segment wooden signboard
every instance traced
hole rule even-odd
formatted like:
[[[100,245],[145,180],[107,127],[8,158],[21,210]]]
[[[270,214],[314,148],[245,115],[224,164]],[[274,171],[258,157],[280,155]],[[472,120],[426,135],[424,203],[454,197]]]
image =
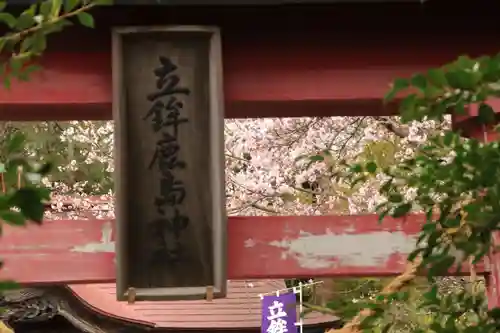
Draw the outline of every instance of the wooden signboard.
[[[168,26],[164,27],[134,27],[118,28],[113,31],[113,115],[115,123],[115,153],[117,240],[117,294],[119,300],[162,300],[199,299],[207,297],[224,297],[226,289],[226,225],[224,183],[224,160],[222,74],[220,35],[217,28],[192,26]]]

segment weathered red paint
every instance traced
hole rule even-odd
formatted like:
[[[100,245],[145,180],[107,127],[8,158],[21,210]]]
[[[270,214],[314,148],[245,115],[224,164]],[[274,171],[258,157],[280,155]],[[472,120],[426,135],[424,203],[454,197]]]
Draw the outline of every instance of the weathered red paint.
[[[226,114],[227,118],[274,116],[287,115],[291,116],[302,115],[306,108],[309,115],[322,115],[328,112],[334,115],[362,115],[368,112],[382,113],[382,105],[380,100],[392,79],[400,75],[408,75],[417,69],[424,69],[417,64],[413,68],[403,67],[388,68],[371,72],[350,68],[347,55],[337,54],[327,50],[323,59],[317,59],[315,51],[304,52],[289,60],[283,60],[291,50],[278,47],[274,51],[256,46],[242,46],[234,50],[229,46],[224,55],[224,90],[226,101]],[[111,82],[110,53],[47,53],[43,58],[44,71],[33,75],[30,82],[13,82],[11,90],[0,90],[0,119],[4,120],[13,118],[17,120],[30,119],[111,119]],[[358,90],[354,96],[352,86],[359,86]],[[311,68],[310,63],[315,63],[318,68]],[[350,105],[358,105],[354,110]],[[77,66],[84,62],[85,66]]]
[[[337,43],[325,44],[323,39],[304,34],[298,36],[292,43],[277,36],[258,39],[248,44],[231,39],[225,40],[223,56],[224,66],[224,86],[226,118],[289,116],[350,116],[385,115],[395,111],[394,105],[385,107],[381,100],[393,79],[397,77],[407,77],[451,60],[460,54],[461,48],[441,45],[427,36],[427,42],[412,39],[412,45],[404,46],[382,39],[376,46],[360,42],[355,45],[344,45]],[[42,59],[43,71],[33,74],[30,82],[13,82],[10,90],[0,89],[0,120],[71,120],[111,119],[111,79],[110,48],[99,51],[78,52],[47,52]],[[478,53],[486,48],[480,43],[469,46]]]
[[[13,279],[22,283],[60,283],[66,281],[106,281],[114,276],[114,252],[99,252],[89,253],[72,251],[75,246],[101,242],[102,230],[111,221],[97,220],[54,220],[43,224],[43,226],[31,225],[26,228],[12,227],[5,226],[0,244],[0,255],[5,264],[0,271],[0,278]]]
[[[378,223],[376,215],[359,216],[327,216],[239,217],[230,217],[228,229],[228,279],[237,279],[336,276],[354,276],[391,275],[398,274],[404,268],[406,256],[413,247],[413,238],[420,229],[424,217],[418,215],[410,216],[405,220],[386,219],[382,224]],[[31,225],[26,228],[5,227],[0,246],[0,255],[4,261],[4,267],[0,272],[0,279],[6,278],[29,284],[106,282],[115,280],[113,221],[107,220],[48,220],[41,226]],[[478,268],[480,272],[489,271],[489,265]]]
[[[378,276],[397,275],[405,268],[408,254],[415,248],[415,237],[420,231],[425,219],[424,215],[411,215],[403,219],[386,218],[380,225],[377,214],[368,215],[328,216],[307,217],[303,216],[258,218],[250,217],[238,217],[230,219],[229,230],[229,249],[228,264],[232,278],[264,278],[268,276],[275,278],[284,278],[292,276],[308,277],[323,276]],[[488,269],[486,265],[480,264],[477,270],[484,272]]]
[[[49,50],[42,59],[44,70],[25,83],[14,82],[10,91],[0,90],[0,120],[86,120],[111,118],[111,72],[109,31],[111,26],[135,24],[208,24],[220,26],[223,32],[224,86],[226,117],[327,116],[350,116],[387,115],[394,111],[394,106],[384,108],[381,99],[393,78],[414,74],[445,63],[464,53],[474,56],[494,53],[498,37],[477,30],[486,19],[472,19],[468,8],[462,20],[445,11],[451,22],[436,14],[421,18],[415,8],[406,13],[398,9],[391,13],[384,7],[382,16],[371,10],[346,11],[338,7],[324,8],[301,7],[294,12],[279,8],[280,13],[244,8],[238,13],[221,9],[197,9],[154,8],[148,11],[117,9],[102,15],[96,21],[101,23],[100,30],[80,35],[75,34],[51,41]],[[405,256],[421,223],[419,216],[412,216],[406,221],[387,220],[379,226],[374,215],[363,216],[279,217],[230,217],[229,222],[228,278],[252,278],[372,275],[398,274],[403,268]],[[94,220],[47,221],[42,227],[6,228],[0,246],[0,254],[5,260],[5,268],[0,271],[0,278],[13,278],[23,283],[78,283],[115,280],[112,226],[114,221]],[[490,304],[499,304],[500,258],[493,254],[478,272],[490,273]],[[464,128],[473,136],[480,132],[471,120],[456,119],[455,123]],[[460,33],[460,23],[473,38]],[[455,38],[449,35],[451,25]],[[392,20],[379,20],[389,16]]]

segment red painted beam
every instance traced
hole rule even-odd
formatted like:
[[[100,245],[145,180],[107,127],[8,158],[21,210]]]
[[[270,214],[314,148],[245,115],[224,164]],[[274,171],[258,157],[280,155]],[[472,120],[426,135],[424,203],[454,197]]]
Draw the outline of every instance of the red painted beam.
[[[224,88],[227,118],[287,116],[344,116],[389,114],[395,110],[383,107],[381,99],[388,88],[390,82],[397,77],[406,77],[431,67],[446,63],[467,50],[469,54],[487,53],[491,47],[487,41],[478,41],[474,44],[464,45],[464,41],[447,45],[426,35],[425,40],[414,38],[395,43],[387,36],[376,43],[361,39],[348,43],[337,36],[329,43],[325,43],[325,36],[313,30],[303,32],[291,41],[279,34],[269,35],[251,40],[240,40],[234,36],[224,39],[223,59],[224,67]],[[0,120],[28,120],[111,119],[111,58],[109,48],[82,52],[68,52],[48,51],[41,61],[44,70],[33,75],[30,82],[14,82],[10,90],[0,89]]]
[[[264,217],[230,217],[228,229],[228,279],[237,279],[336,276],[357,276],[392,275],[400,273],[405,264],[406,256],[414,247],[413,238],[419,230],[423,218],[417,215],[409,217],[406,221],[388,219],[380,226],[375,215],[360,216]],[[113,220],[55,220],[45,222],[41,227],[32,225],[27,228],[5,227],[0,243],[0,256],[4,261],[4,266],[0,271],[0,279],[12,279],[27,284],[76,283],[115,281]],[[478,271],[485,272],[487,268],[481,267]]]

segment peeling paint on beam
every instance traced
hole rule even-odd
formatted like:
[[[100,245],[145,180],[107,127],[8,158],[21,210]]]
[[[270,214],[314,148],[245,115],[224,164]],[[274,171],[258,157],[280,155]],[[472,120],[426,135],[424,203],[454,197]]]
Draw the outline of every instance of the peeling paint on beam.
[[[302,216],[257,218],[253,217],[232,217],[229,224],[229,249],[228,264],[230,276],[234,279],[259,278],[317,277],[350,276],[387,276],[399,274],[405,268],[407,256],[414,248],[416,236],[425,220],[422,215],[414,215],[399,220],[387,218],[379,225],[377,215],[360,215],[356,216],[322,216],[306,217]],[[478,265],[477,272],[485,272],[489,265]]]
[[[24,284],[52,284],[56,283],[105,282],[115,280],[113,227],[114,221],[106,220],[55,220],[53,221],[45,221],[42,226],[34,225],[29,225],[25,228],[10,227],[6,225],[0,244],[0,257],[4,262],[4,266],[0,272],[0,279],[13,279]]]
[[[92,242],[82,245],[75,246],[69,250],[72,252],[91,253],[107,252],[108,253],[115,253],[115,246],[116,242],[112,240],[112,227],[111,222],[106,222],[102,225],[101,234],[101,238],[99,242]]]
[[[272,221],[260,218],[252,218],[252,223],[243,223],[250,218],[244,217],[234,217],[235,223],[229,223],[229,247],[233,253],[246,252],[245,258],[253,258],[241,260],[229,254],[229,265],[232,278],[272,278],[325,276],[347,276],[392,275],[398,274],[404,267],[407,256],[414,247],[415,239],[424,220],[423,216],[418,215],[409,217],[405,220],[386,219],[381,225],[376,215],[359,215],[355,216],[272,217]]]
[[[393,275],[400,273],[404,266],[407,255],[413,247],[413,239],[419,231],[424,218],[416,214],[404,220],[387,219],[380,226],[375,215],[359,216],[230,217],[228,227],[228,279],[346,276],[360,276]],[[27,284],[34,284],[111,282],[115,280],[115,260],[114,220],[57,220],[45,222],[42,226],[31,225],[26,228],[15,228],[6,226],[0,244],[0,257],[6,262],[0,273],[0,279],[12,279]],[[491,270],[492,264],[477,268],[478,273]]]
[[[402,232],[390,232],[386,231],[372,232],[364,234],[335,234],[328,228],[325,234],[316,235],[305,232],[301,230],[297,239],[285,239],[278,241],[272,241],[268,245],[283,249],[281,253],[281,259],[294,258],[300,267],[308,269],[335,269],[341,267],[367,267],[384,265],[394,254],[407,255],[415,248],[415,237],[409,235]]]

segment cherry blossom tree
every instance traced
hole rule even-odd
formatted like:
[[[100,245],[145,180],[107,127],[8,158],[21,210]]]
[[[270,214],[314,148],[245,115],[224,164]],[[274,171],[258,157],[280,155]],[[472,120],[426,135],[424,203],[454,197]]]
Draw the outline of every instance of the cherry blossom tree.
[[[373,159],[380,165],[390,165],[410,155],[429,135],[448,127],[450,122],[438,123],[431,121],[402,126],[395,117],[331,117],[327,118],[301,118],[233,119],[225,121],[225,137],[227,210],[230,215],[311,215],[346,214],[373,212],[375,206],[384,199],[379,195],[378,188],[383,180],[375,178],[354,188],[345,180],[346,164]],[[51,162],[58,166],[56,170],[43,179],[44,184],[53,190],[52,208],[46,212],[47,218],[53,219],[68,218],[113,218],[113,126],[111,121],[71,121],[73,122],[4,123],[0,129],[5,133],[22,132],[26,137],[25,154],[35,161]],[[383,286],[381,279],[323,279],[325,287],[311,298],[326,301],[334,300],[346,305],[356,300],[373,296]],[[399,304],[397,313],[400,321],[405,325],[417,323],[414,309]],[[8,145],[0,142],[0,157],[4,155]],[[457,279],[451,279],[446,285],[456,284]],[[96,195],[102,197],[100,202],[93,201]]]
[[[227,210],[230,215],[315,215],[371,212],[380,200],[377,190],[381,180],[377,179],[352,189],[342,178],[342,167],[345,163],[374,158],[380,165],[390,164],[410,154],[429,134],[449,125],[449,121],[439,125],[432,121],[403,127],[395,119],[387,117],[332,117],[328,118],[283,118],[226,120],[225,127]],[[113,184],[113,122],[72,121],[74,122],[4,123],[0,129],[4,134],[19,131],[26,135],[27,143],[25,148],[28,156],[34,160],[51,162],[57,165],[57,170],[44,179],[44,183],[52,188],[57,197],[100,195],[107,196],[111,201]],[[6,143],[0,142],[0,158],[7,148]],[[313,163],[320,158],[327,163]]]

